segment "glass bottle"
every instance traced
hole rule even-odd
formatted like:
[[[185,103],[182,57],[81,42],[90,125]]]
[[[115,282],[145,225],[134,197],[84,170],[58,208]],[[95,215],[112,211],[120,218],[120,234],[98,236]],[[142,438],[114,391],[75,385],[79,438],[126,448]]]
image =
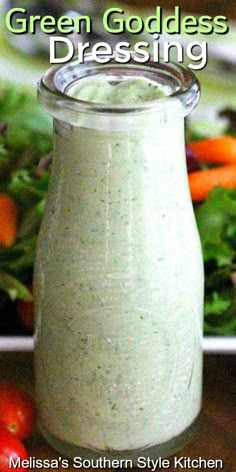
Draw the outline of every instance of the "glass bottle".
[[[71,457],[93,458],[100,457],[129,459],[135,466],[140,456],[154,458],[170,455],[191,439],[196,428],[201,404],[202,362],[203,268],[199,236],[197,231],[188,184],[185,155],[184,118],[195,106],[199,97],[199,85],[191,71],[181,65],[156,63],[138,64],[133,60],[123,66],[114,60],[105,65],[95,63],[88,55],[83,65],[75,62],[50,69],[42,79],[39,89],[40,101],[54,119],[54,157],[46,209],[39,237],[35,270],[36,336],[35,357],[36,391],[40,428],[50,444],[59,451]],[[168,96],[137,105],[119,105],[92,103],[73,98],[70,93],[75,84],[93,76],[101,77],[114,84],[137,77],[146,77],[160,84]]]

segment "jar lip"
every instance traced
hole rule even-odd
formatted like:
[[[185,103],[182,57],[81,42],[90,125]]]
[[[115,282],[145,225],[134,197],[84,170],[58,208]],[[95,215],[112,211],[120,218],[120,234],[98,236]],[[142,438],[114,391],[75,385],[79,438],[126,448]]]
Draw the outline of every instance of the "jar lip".
[[[139,63],[132,59],[128,63],[122,64],[116,61],[117,53],[114,53],[111,60],[107,64],[102,64],[94,61],[91,52],[85,55],[83,64],[79,63],[77,59],[62,65],[50,67],[41,80],[38,88],[39,100],[49,113],[56,117],[58,108],[64,109],[64,112],[73,112],[122,113],[133,113],[139,111],[159,109],[171,99],[178,99],[182,104],[184,117],[190,113],[198,102],[200,95],[200,85],[198,79],[190,69],[183,65],[173,62],[155,62],[151,59],[145,63]],[[79,99],[67,94],[67,90],[79,80],[88,76],[108,73],[113,74],[117,71],[117,74],[130,73],[136,73],[141,77],[159,77],[159,82],[168,81],[170,89],[173,88],[169,94],[154,100],[135,104],[108,104],[83,100]]]

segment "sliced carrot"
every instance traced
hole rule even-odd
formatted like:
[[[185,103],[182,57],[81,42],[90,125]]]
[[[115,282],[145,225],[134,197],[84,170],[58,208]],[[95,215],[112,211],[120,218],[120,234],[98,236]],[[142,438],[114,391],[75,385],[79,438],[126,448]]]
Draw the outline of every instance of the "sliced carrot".
[[[214,187],[219,186],[226,188],[232,188],[236,189],[236,165],[227,165],[215,168],[196,171],[189,174],[189,182],[191,195],[194,202],[198,202],[206,199],[209,193]]]
[[[16,204],[12,198],[9,195],[1,193],[0,196],[0,246],[11,246],[15,241],[17,234],[17,215],[18,213]]]
[[[212,163],[223,164],[236,164],[236,138],[232,136],[222,135],[223,136],[209,138],[191,142],[189,144],[190,149],[195,153],[199,161]]]

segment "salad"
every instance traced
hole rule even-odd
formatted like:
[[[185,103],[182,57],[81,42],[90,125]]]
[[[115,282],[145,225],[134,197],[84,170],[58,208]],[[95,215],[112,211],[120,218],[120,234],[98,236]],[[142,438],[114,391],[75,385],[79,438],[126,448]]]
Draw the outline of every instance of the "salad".
[[[30,326],[19,318],[19,306],[27,308],[32,304],[33,297],[32,288],[32,276],[37,236],[45,206],[52,156],[52,142],[51,121],[38,104],[36,98],[23,91],[19,91],[15,86],[4,86],[0,92],[0,334],[18,333],[30,331]],[[186,153],[189,176],[190,189],[194,205],[194,209],[202,244],[205,269],[205,289],[204,330],[205,334],[236,335],[236,137],[236,112],[228,109],[222,112],[227,119],[224,133],[221,137],[205,139],[195,131],[193,125],[187,127],[187,142]]]

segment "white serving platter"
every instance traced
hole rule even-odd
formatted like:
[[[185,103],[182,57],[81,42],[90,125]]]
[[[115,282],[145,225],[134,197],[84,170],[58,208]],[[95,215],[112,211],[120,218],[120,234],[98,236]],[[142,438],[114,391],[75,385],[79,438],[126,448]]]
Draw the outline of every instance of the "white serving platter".
[[[205,354],[236,354],[236,337],[217,336],[205,336],[203,340],[203,349]],[[34,346],[34,340],[33,336],[0,336],[0,352],[33,352]]]

